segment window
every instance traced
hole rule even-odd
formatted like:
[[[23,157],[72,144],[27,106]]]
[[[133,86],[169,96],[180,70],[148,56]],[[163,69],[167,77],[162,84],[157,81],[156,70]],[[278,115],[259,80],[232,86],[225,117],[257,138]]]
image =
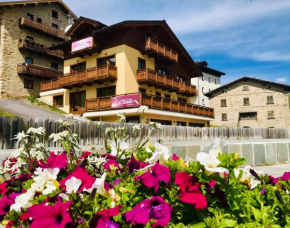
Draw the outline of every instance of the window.
[[[85,70],[86,68],[86,62],[82,62],[75,65],[72,65],[71,68],[71,73],[77,71]]]
[[[28,13],[27,14],[27,18],[33,20],[34,20],[34,16],[32,14]]]
[[[204,93],[204,87],[202,87],[202,93]]]
[[[58,70],[58,63],[51,63],[51,69]]]
[[[146,67],[146,60],[139,58],[138,59],[138,69],[140,70],[141,69],[145,69]]]
[[[126,117],[126,123],[140,123],[140,117],[138,116],[135,116],[131,117]]]
[[[275,119],[274,112],[275,111],[268,111],[268,119]]]
[[[217,79],[215,79],[215,85],[217,85]]]
[[[58,12],[54,10],[52,10],[52,17],[56,19],[58,19]]]
[[[155,92],[155,95],[159,97],[161,97],[161,93],[159,92]]]
[[[249,91],[249,86],[247,85],[245,85],[242,87],[242,91]]]
[[[187,101],[187,99],[182,98],[178,98],[178,101],[181,101],[186,103]]]
[[[54,96],[53,99],[53,103],[54,107],[63,107],[63,95],[58,95],[60,96]]]
[[[208,77],[209,84],[211,82],[210,77]]]
[[[165,75],[169,75],[169,71],[165,69],[159,68],[158,71],[159,74]]]
[[[52,28],[57,29],[58,29],[58,25],[53,23],[52,24]]]
[[[165,94],[165,98],[169,98],[170,100],[171,96],[169,94]]]
[[[33,58],[30,57],[26,57],[25,60],[26,63],[29,64],[33,64]]]
[[[204,76],[202,76],[202,81],[204,81]]]
[[[40,23],[42,23],[42,19],[41,18],[37,18],[37,22]]]
[[[34,80],[24,79],[24,88],[31,89],[33,89],[34,84],[33,81]]]
[[[240,113],[239,115],[239,119],[242,120],[257,120],[257,112],[249,112],[247,113]]]
[[[116,63],[115,59],[115,56],[109,56],[111,57],[102,58],[98,58],[97,61],[97,66],[102,66],[106,65],[115,66],[115,61]]]
[[[267,96],[267,104],[274,104],[273,96]]]
[[[226,99],[221,99],[221,107],[227,107]]]
[[[139,92],[144,93],[146,93],[146,89],[142,88],[139,88]]]
[[[250,105],[249,98],[243,98],[243,105],[245,106],[249,106]]]
[[[222,121],[227,121],[227,113],[222,113]]]
[[[180,82],[185,82],[185,78],[181,76],[176,76],[176,79]]]
[[[205,105],[205,101],[206,100],[202,99],[202,105]]]
[[[27,36],[25,37],[31,41],[34,41],[34,37],[30,36]]]
[[[113,87],[109,87],[97,89],[97,97],[102,97],[111,96],[115,95],[115,86],[111,86]]]

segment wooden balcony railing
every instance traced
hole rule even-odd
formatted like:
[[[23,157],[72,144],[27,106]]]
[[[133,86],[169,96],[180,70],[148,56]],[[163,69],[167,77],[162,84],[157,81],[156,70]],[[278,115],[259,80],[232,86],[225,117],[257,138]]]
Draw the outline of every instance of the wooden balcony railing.
[[[65,35],[65,32],[59,29],[52,28],[51,26],[41,23],[38,22],[25,17],[21,17],[23,18],[20,18],[20,27],[28,28],[31,29],[35,30],[39,32],[45,33],[47,35],[51,36],[64,40],[68,40],[69,38],[69,37]]]
[[[64,72],[56,70],[37,65],[31,64],[22,63],[17,66],[17,70],[18,74],[25,74],[30,75],[37,76],[45,78],[52,78],[50,79],[58,78]]]
[[[142,69],[137,71],[137,80],[140,84],[145,83],[150,85],[151,86],[152,85],[158,88],[167,89],[170,91],[174,91],[178,92],[187,96],[193,96],[197,95],[197,91],[195,86],[186,84],[185,82],[181,82],[168,75],[158,74],[158,72],[150,69]]]
[[[18,49],[21,50],[28,50],[37,53],[42,54],[48,56],[59,58],[59,59],[63,59],[64,54],[63,53],[61,50],[50,50],[44,45],[42,45],[37,43],[29,42],[31,41],[20,40],[18,45]]]
[[[112,66],[108,65],[103,65],[105,66],[102,66],[91,68],[81,71],[77,71],[69,74],[63,75],[58,77],[57,81],[49,81],[41,83],[41,89],[42,93],[44,91],[56,89],[64,87],[70,87],[85,84],[92,84],[96,81],[101,82],[103,82],[107,80],[116,80],[117,78],[117,67]]]
[[[161,43],[152,38],[148,37],[150,38],[146,38],[145,51],[153,51],[175,62],[178,62],[178,53],[172,49]]]
[[[140,105],[145,105],[153,109],[158,109],[166,111],[171,111],[183,113],[188,114],[214,118],[214,109],[206,107],[196,105],[176,100],[172,100],[168,98],[160,97],[147,94],[143,93],[139,93],[140,95]],[[100,97],[102,98],[87,99],[86,102],[86,111],[95,111],[107,109],[112,109],[111,97]],[[120,95],[123,96],[125,95]]]

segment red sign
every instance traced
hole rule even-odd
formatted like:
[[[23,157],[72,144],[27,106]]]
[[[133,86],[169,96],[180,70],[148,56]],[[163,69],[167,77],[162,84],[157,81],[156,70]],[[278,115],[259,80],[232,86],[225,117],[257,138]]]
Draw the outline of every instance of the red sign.
[[[75,52],[85,49],[93,47],[93,37],[89,37],[87,38],[73,42],[72,45],[72,53]]]
[[[138,93],[136,94],[123,95],[121,96],[111,97],[111,108],[118,108],[135,107],[139,107],[140,105],[140,94]]]

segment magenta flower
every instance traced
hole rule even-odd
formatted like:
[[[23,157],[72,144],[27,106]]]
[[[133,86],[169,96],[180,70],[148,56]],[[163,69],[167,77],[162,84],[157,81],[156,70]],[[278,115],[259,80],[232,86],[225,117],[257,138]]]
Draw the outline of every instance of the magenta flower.
[[[18,193],[14,193],[12,194],[8,195],[10,196],[4,195],[0,201],[0,216],[6,215],[10,210],[10,206],[15,203],[15,198],[19,195]]]
[[[77,159],[77,163],[80,163],[81,162],[86,158],[92,154],[91,152],[85,152]]]
[[[171,214],[172,208],[169,203],[165,202],[163,198],[160,196],[156,196],[158,197],[152,197],[151,199],[147,199],[138,204],[129,211],[124,214],[125,220],[133,225],[141,225],[145,226],[149,221],[151,219],[155,221],[157,221],[152,224],[152,228],[160,226],[161,227],[165,227],[169,222],[171,218]]]
[[[149,165],[148,163],[145,163],[137,161],[133,155],[130,160],[125,166],[123,169],[126,169],[124,168],[129,167],[129,171],[130,173],[135,172],[135,171],[143,168]]]
[[[173,154],[172,159],[174,161],[176,161],[180,158],[175,154]]]
[[[64,168],[64,170],[67,166],[68,165],[67,154],[64,152],[60,154],[52,152],[51,151],[50,156],[47,161],[47,166],[50,168],[57,168],[61,169]]]
[[[88,173],[85,169],[79,168],[72,173],[72,174],[67,177],[63,179],[59,182],[61,186],[59,187],[66,189],[65,182],[73,177],[74,177],[82,181],[80,188],[80,191],[83,191],[84,188],[89,189],[91,188],[95,181],[95,179],[91,176]]]
[[[188,173],[184,172],[177,172],[175,176],[175,184],[179,186],[180,190],[180,194],[179,196],[181,201],[185,203],[192,204],[194,204],[196,209],[205,209],[207,205],[206,197],[202,194],[200,188],[200,184],[197,177],[191,176]]]
[[[4,182],[0,184],[0,194],[2,194],[2,195],[7,193],[8,191],[7,187],[6,189],[7,184],[8,183]]]
[[[39,205],[33,205],[30,209],[30,216],[33,220],[32,225],[31,223],[30,228],[48,227],[55,228],[65,228],[66,224],[72,223],[72,219],[69,213],[69,212],[71,205],[71,201],[69,201],[64,203],[62,202],[58,202],[54,205],[52,206],[50,205],[46,206],[41,204]]]
[[[108,159],[106,163],[104,165],[104,169],[109,171],[110,172],[111,172],[110,165],[112,165],[117,168],[119,168],[119,166],[118,162],[112,159]]]
[[[111,217],[119,215],[119,206],[116,207],[108,209],[105,209],[100,212],[99,212],[96,214],[94,219],[92,220],[91,225],[90,227],[99,228],[106,228],[104,227],[113,228],[119,228],[119,224],[116,223],[111,221]]]
[[[171,178],[170,174],[170,170],[166,167],[162,165],[161,165],[157,162],[151,169],[152,172],[148,171],[140,176],[136,177],[135,180],[141,180],[142,182],[146,187],[153,188],[155,193],[158,191],[159,187],[159,181],[162,181],[169,185]]]

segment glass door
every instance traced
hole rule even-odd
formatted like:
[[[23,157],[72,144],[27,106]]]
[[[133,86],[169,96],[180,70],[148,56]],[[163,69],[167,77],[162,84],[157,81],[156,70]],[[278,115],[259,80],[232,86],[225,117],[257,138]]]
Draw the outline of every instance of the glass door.
[[[81,114],[85,112],[85,108],[86,92],[84,91],[81,92],[73,93],[70,94],[70,112],[73,114]]]

